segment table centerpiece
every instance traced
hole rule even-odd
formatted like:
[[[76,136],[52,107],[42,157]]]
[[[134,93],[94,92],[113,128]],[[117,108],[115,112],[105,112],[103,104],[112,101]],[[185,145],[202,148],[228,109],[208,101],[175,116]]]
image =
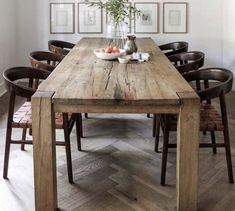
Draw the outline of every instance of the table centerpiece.
[[[107,38],[112,38],[114,42],[114,45],[118,46],[120,48],[124,48],[125,43],[127,34],[128,25],[128,19],[131,20],[135,15],[139,15],[140,11],[138,10],[130,4],[129,0],[96,0],[98,1],[91,0],[87,0],[87,3],[88,1],[90,7],[96,7],[101,9],[105,9],[107,15],[110,19],[108,24],[107,25]]]

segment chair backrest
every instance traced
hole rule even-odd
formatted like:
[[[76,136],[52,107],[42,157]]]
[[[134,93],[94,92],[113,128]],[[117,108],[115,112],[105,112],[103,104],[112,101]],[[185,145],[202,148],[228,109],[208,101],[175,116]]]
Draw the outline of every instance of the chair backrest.
[[[57,40],[51,40],[49,41],[48,42],[48,47],[50,51],[57,54],[64,55],[64,56],[68,54],[69,53],[69,49],[71,49],[76,45],[74,44],[69,42]]]
[[[182,74],[186,73],[187,72],[197,70],[202,67],[203,67],[204,63],[205,55],[203,52],[197,51],[189,51],[191,52],[186,52],[173,55],[168,57],[168,58],[176,67],[178,71]]]
[[[37,51],[30,53],[30,60],[32,67],[45,70],[50,71],[50,72],[54,70],[57,65],[63,60],[63,56],[61,55],[50,52],[40,51]]]
[[[221,97],[221,95],[224,95],[231,91],[233,82],[233,73],[230,71],[226,69],[220,68],[208,68],[204,69],[201,69],[197,71],[190,72],[183,75],[185,79],[189,82],[196,81],[205,81],[210,82],[208,81],[213,81],[214,86],[206,88],[197,92],[201,99],[201,101],[215,99],[213,98]]]
[[[166,54],[164,55],[169,56],[176,54],[184,52],[187,52],[188,50],[188,43],[186,42],[171,42],[173,43],[163,44],[165,45],[160,45],[159,47],[163,52],[166,51],[168,51],[164,53]]]
[[[50,73],[46,71],[41,70],[29,67],[16,67],[8,69],[3,73],[3,76],[7,90],[14,94],[14,95],[27,98],[31,98],[31,96],[35,93],[36,89],[32,88],[32,81],[35,79],[40,79],[44,80],[48,77]],[[28,79],[28,85],[23,85],[26,83],[25,79]],[[22,81],[22,83],[18,82]]]

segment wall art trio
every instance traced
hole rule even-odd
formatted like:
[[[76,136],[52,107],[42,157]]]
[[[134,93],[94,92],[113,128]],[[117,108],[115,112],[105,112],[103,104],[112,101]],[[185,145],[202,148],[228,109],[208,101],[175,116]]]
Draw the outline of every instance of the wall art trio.
[[[77,32],[80,34],[101,34],[104,32],[103,29],[105,24],[108,24],[109,18],[103,10],[88,6],[88,3],[84,2],[79,2],[78,4],[72,3],[50,3],[50,34],[75,34],[75,22],[77,22]],[[133,4],[136,9],[140,10],[140,15],[135,17],[131,17],[127,20],[125,20],[129,28],[128,33],[141,34],[155,34],[160,33],[160,2],[134,2]],[[188,32],[188,2],[163,2],[162,13],[162,33],[171,33],[175,34]]]

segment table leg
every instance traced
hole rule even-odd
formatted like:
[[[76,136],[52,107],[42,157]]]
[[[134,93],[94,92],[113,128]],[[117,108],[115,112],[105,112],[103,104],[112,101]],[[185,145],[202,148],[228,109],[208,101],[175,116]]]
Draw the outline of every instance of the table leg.
[[[35,211],[44,211],[48,210],[52,211],[57,210],[57,192],[56,169],[56,162],[55,139],[55,120],[54,116],[53,107],[51,100],[54,93],[52,92],[36,92],[32,99],[32,115],[33,121],[32,126],[33,138],[34,160],[34,173],[35,195]]]
[[[177,211],[196,211],[197,209],[198,171],[198,163],[199,141],[199,123],[200,119],[199,100],[197,97],[192,98],[192,93],[187,96],[186,94],[179,95],[181,98],[181,106],[178,118],[177,133]]]

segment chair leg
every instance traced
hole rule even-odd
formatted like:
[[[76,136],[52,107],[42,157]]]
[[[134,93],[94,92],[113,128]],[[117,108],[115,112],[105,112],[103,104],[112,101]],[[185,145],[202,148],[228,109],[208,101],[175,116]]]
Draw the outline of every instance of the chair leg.
[[[197,91],[200,91],[201,90],[201,86],[200,81],[197,80],[196,83],[196,87]]]
[[[211,140],[213,147],[213,153],[216,154],[217,153],[217,149],[215,145],[216,144],[215,133],[214,131],[211,131]]]
[[[224,127],[224,131],[223,132],[224,136],[225,150],[226,154],[227,168],[229,181],[230,183],[234,183],[233,174],[232,160],[231,155],[230,141],[229,136],[229,130],[227,114],[226,107],[226,102],[225,95],[222,91],[222,94],[220,96],[220,104],[223,123]]]
[[[78,117],[79,122],[79,126],[80,130],[79,128],[80,132],[80,137],[83,138],[84,138],[83,133],[83,127],[82,120],[82,116],[79,112]]]
[[[159,146],[160,132],[160,120],[158,117],[156,120],[156,127],[155,142],[155,152],[161,152],[159,150]]]
[[[11,137],[12,129],[10,125],[8,124],[7,128],[6,137],[5,149],[4,160],[3,176],[4,179],[7,179],[8,173],[9,160],[10,152],[10,145]]]
[[[32,128],[30,128],[29,131],[29,135],[32,136]]]
[[[206,135],[206,131],[203,131],[203,135]]]
[[[147,116],[147,118],[151,118],[150,113],[148,113]]]
[[[165,115],[165,120],[164,129],[163,146],[162,158],[161,175],[161,185],[164,186],[165,184],[166,173],[167,163],[168,148],[169,140],[169,130],[168,126],[169,122],[169,116],[167,115]]]
[[[85,118],[88,119],[88,113],[85,113]]]
[[[24,128],[22,132],[22,141],[26,141],[27,128]],[[25,149],[25,144],[21,144],[21,150],[24,151]]]
[[[152,134],[153,132],[152,136],[155,137],[156,137],[156,130],[157,118],[157,114],[153,114],[153,129]]]
[[[81,131],[80,127],[80,123],[82,122],[80,122],[79,113],[76,118],[76,127],[77,141],[77,145],[78,151],[81,151],[81,136],[80,131],[81,133],[80,129]]]
[[[228,175],[229,181],[230,183],[234,183],[233,174],[232,160],[231,156],[231,152],[230,143],[229,134],[227,129],[226,129],[222,132],[224,132],[224,137],[225,147],[226,157],[227,165]]]
[[[67,113],[63,113],[63,119],[64,131],[65,145],[66,155],[67,165],[68,177],[69,183],[73,183],[73,176],[72,165],[71,152],[70,141],[69,130],[68,119],[68,115]]]

